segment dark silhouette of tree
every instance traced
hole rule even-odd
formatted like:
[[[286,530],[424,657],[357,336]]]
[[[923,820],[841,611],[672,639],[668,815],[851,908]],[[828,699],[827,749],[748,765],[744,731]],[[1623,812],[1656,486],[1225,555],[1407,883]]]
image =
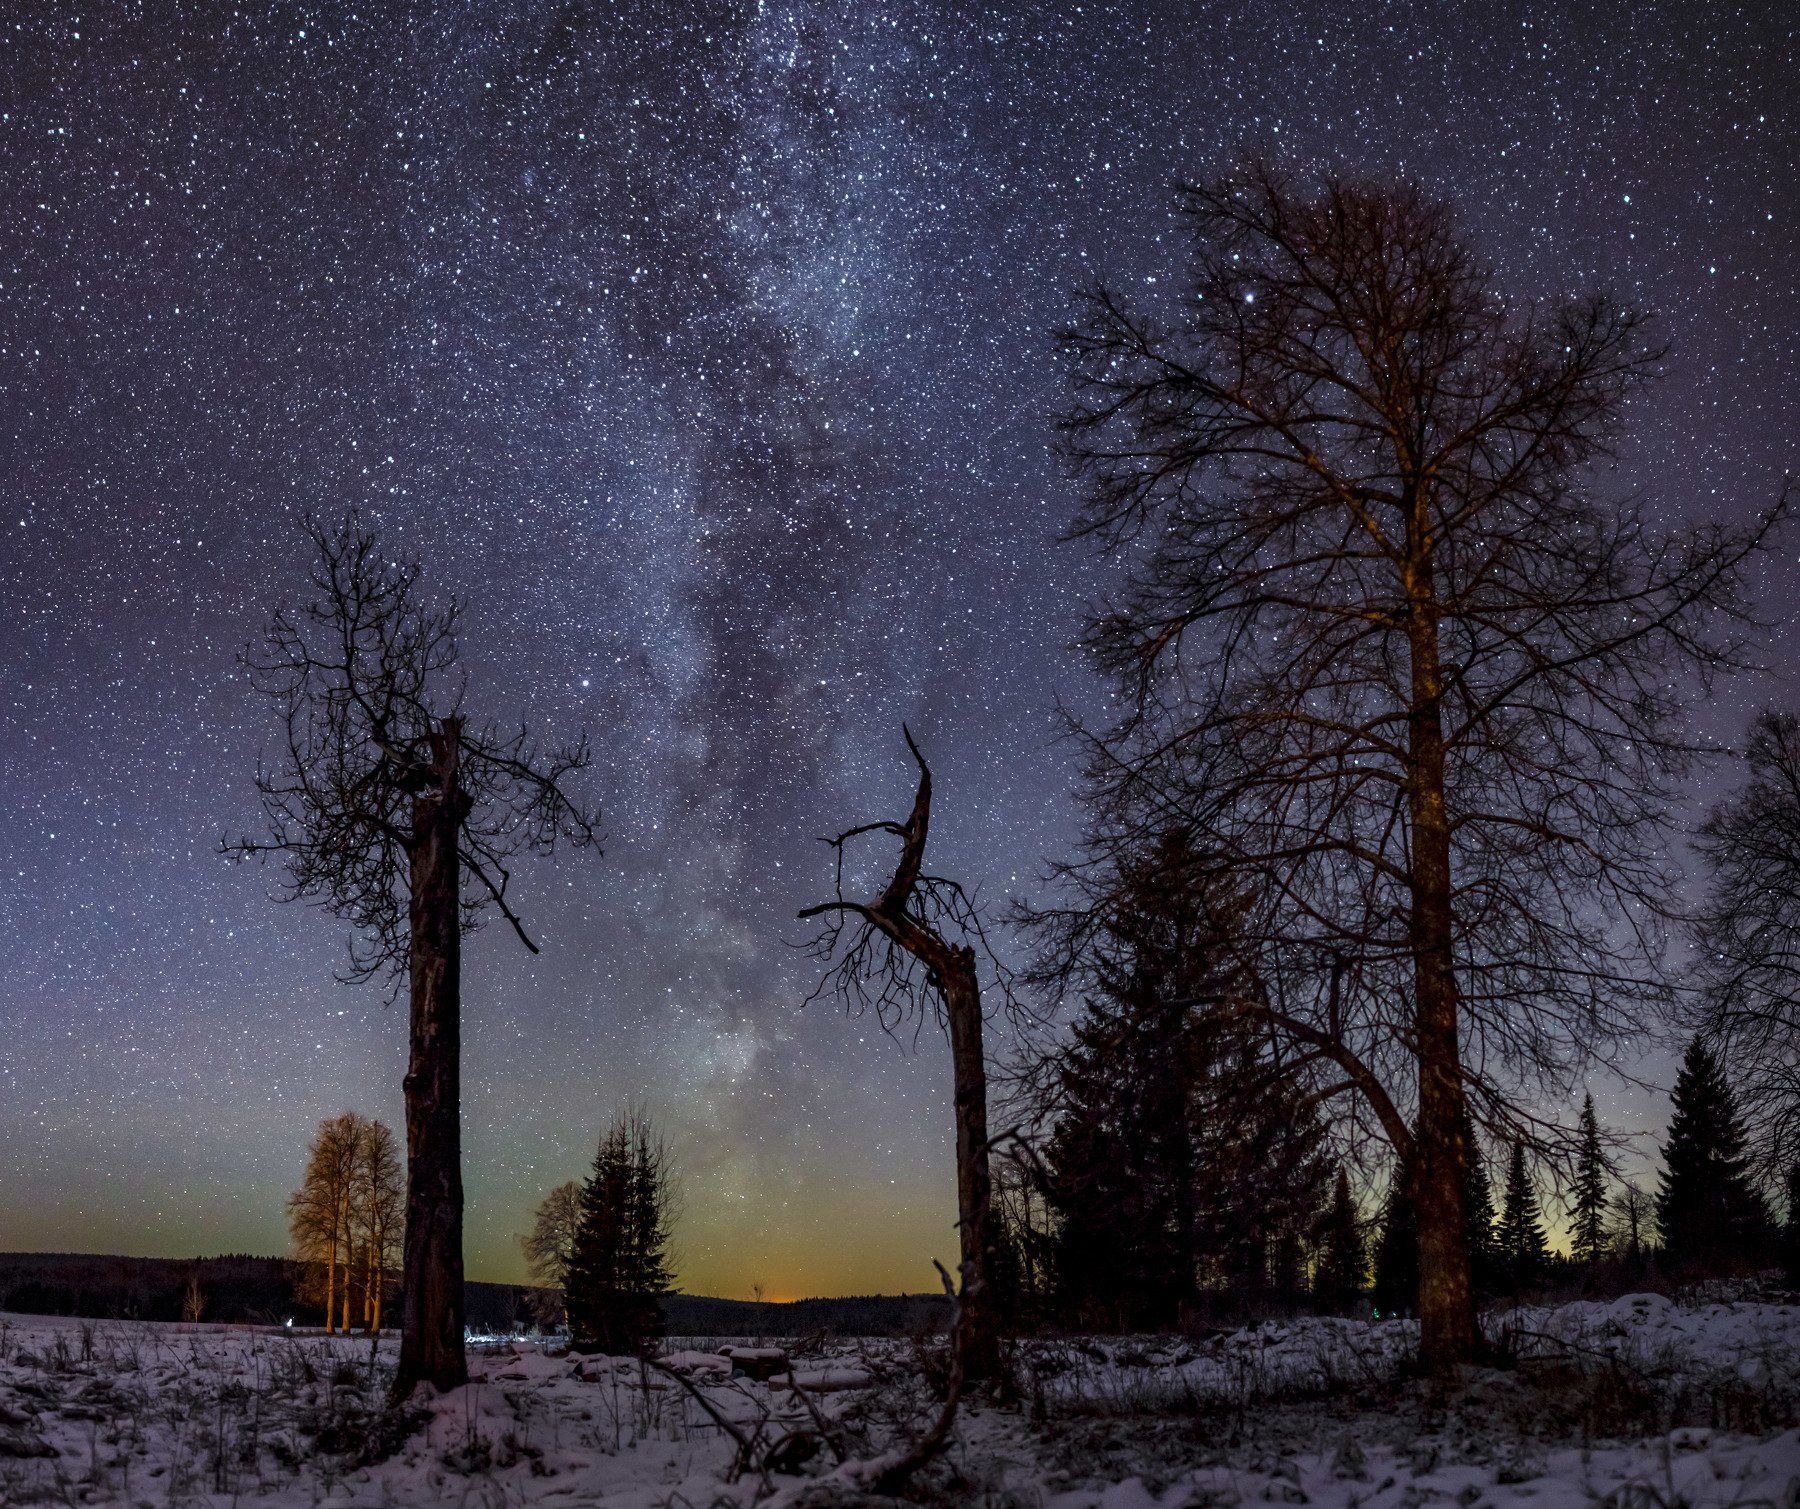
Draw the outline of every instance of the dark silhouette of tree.
[[[1347,1171],[1340,1166],[1336,1174],[1331,1201],[1320,1227],[1314,1281],[1315,1301],[1327,1313],[1346,1314],[1364,1292],[1368,1281],[1368,1254],[1362,1224],[1351,1193]]]
[[[1115,886],[1115,848],[1183,823],[1249,895],[1268,1019],[1337,1068],[1343,1092],[1415,1171],[1423,1352],[1434,1369],[1463,1362],[1478,1343],[1466,1237],[1464,1099],[1508,1138],[1564,1136],[1526,1112],[1567,1092],[1593,1050],[1634,1035],[1649,1003],[1674,881],[1663,830],[1693,753],[1683,698],[1743,662],[1741,576],[1785,502],[1753,529],[1659,533],[1633,505],[1604,502],[1584,481],[1654,364],[1635,315],[1602,298],[1524,308],[1505,299],[1447,211],[1410,189],[1332,182],[1310,193],[1259,170],[1181,192],[1194,255],[1180,298],[1149,314],[1100,289],[1064,339],[1078,395],[1065,426],[1071,460],[1089,489],[1073,534],[1122,559],[1126,581],[1091,620],[1085,643],[1121,690],[1124,715],[1090,737],[1090,837],[1064,875],[1072,914],[1104,912]]]
[[[636,1355],[662,1331],[661,1299],[672,1287],[668,1250],[675,1195],[670,1154],[644,1114],[632,1112],[621,1117],[599,1144],[589,1178],[581,1188],[579,1218],[564,1278],[567,1316],[575,1348],[614,1355]]]
[[[1784,1274],[1790,1288],[1800,1288],[1800,1161],[1788,1167],[1784,1186],[1785,1206],[1785,1219],[1782,1231],[1781,1255]]]
[[[1410,1192],[1412,1174],[1403,1161],[1395,1161],[1380,1221],[1375,1255],[1372,1297],[1378,1315],[1386,1317],[1416,1313],[1418,1301],[1418,1240],[1415,1211]]]
[[[960,883],[924,871],[932,795],[931,771],[908,729],[902,732],[920,774],[912,810],[904,823],[884,820],[862,824],[826,840],[836,854],[834,899],[801,910],[800,919],[823,921],[810,949],[827,969],[814,998],[830,989],[849,1010],[871,1008],[882,1030],[893,1034],[905,1020],[919,1021],[928,1010],[948,1032],[953,1063],[961,1275],[954,1342],[963,1378],[971,1383],[992,1377],[999,1367],[999,1335],[988,1275],[993,1239],[987,1075],[978,949],[993,961],[977,911]],[[890,879],[875,900],[863,903],[845,895],[845,852],[857,838],[880,833],[899,839],[900,853]]]
[[[1592,1097],[1589,1093],[1584,1099],[1580,1123],[1573,1197],[1571,1251],[1576,1263],[1594,1264],[1607,1252],[1606,1217],[1609,1206],[1608,1185],[1609,1171],[1601,1143]]]
[[[1542,1283],[1548,1267],[1549,1252],[1542,1223],[1539,1199],[1528,1169],[1526,1148],[1523,1142],[1513,1144],[1497,1233],[1498,1253],[1509,1291],[1514,1294],[1523,1293]]]
[[[1744,784],[1711,812],[1696,841],[1711,883],[1696,926],[1702,1006],[1693,1025],[1712,1039],[1740,1089],[1750,1150],[1764,1173],[1773,1181],[1800,1155],[1800,716],[1766,710],[1753,721],[1743,753]]]
[[[408,984],[410,1059],[405,1081],[408,1163],[402,1291],[402,1339],[393,1397],[402,1401],[421,1380],[445,1390],[467,1381],[463,1347],[462,1193],[460,1147],[460,939],[492,905],[531,951],[537,951],[509,899],[510,869],[518,854],[550,854],[560,842],[594,844],[594,818],[565,788],[590,759],[584,739],[559,749],[541,749],[523,727],[510,731],[468,718],[458,665],[457,604],[431,607],[422,600],[418,565],[384,558],[378,537],[352,514],[333,528],[309,520],[307,530],[316,552],[310,603],[276,611],[261,644],[244,657],[250,683],[283,709],[286,748],[277,764],[259,766],[258,779],[268,834],[226,844],[235,857],[279,855],[287,868],[286,898],[316,901],[352,925],[348,979],[385,978],[393,995]]]
[[[1052,1128],[1045,1147],[1046,1195],[1055,1213],[1054,1265],[1063,1319],[1073,1324],[1150,1328],[1174,1326],[1201,1301],[1223,1308],[1292,1306],[1304,1298],[1306,1266],[1330,1178],[1320,1122],[1311,1100],[1317,1084],[1261,1016],[1237,999],[1256,982],[1235,966],[1228,936],[1233,904],[1184,884],[1196,873],[1178,833],[1154,841],[1135,869],[1142,882],[1111,912],[1080,964],[1083,1004],[1064,1041],[1055,1045],[1029,1083],[1038,1117]]]
[[[999,1326],[1011,1335],[1027,1331],[1052,1318],[1053,1220],[1044,1170],[1035,1149],[1015,1139],[992,1166],[992,1230],[990,1282]]]
[[[1418,1259],[1416,1222],[1411,1193],[1411,1171],[1403,1160],[1397,1162],[1380,1222],[1375,1261],[1376,1275],[1373,1295],[1377,1307],[1383,1314],[1416,1313],[1418,1302]],[[1471,1125],[1465,1124],[1463,1133],[1467,1150],[1463,1207],[1465,1214],[1467,1247],[1470,1254],[1473,1293],[1478,1296],[1490,1296],[1499,1290],[1502,1278],[1491,1189],[1477,1135]]]
[[[1626,1182],[1613,1200],[1615,1247],[1619,1250],[1628,1278],[1635,1280],[1643,1276],[1648,1266],[1648,1245],[1646,1238],[1655,1216],[1653,1202],[1637,1184]]]
[[[1697,1037],[1688,1047],[1672,1093],[1672,1110],[1655,1208],[1664,1260],[1676,1272],[1695,1273],[1725,1271],[1753,1264],[1767,1245],[1769,1221],[1766,1207],[1752,1181],[1743,1128],[1733,1094],[1714,1053]]]
[[[565,1301],[568,1276],[581,1217],[582,1184],[570,1180],[552,1190],[535,1209],[532,1230],[519,1238],[529,1272],[541,1291],[534,1299],[534,1313],[540,1325],[557,1327],[566,1321]]]
[[[1465,1192],[1465,1216],[1474,1292],[1479,1297],[1488,1297],[1496,1292],[1500,1275],[1500,1263],[1494,1204],[1485,1159],[1472,1124],[1467,1124],[1464,1131],[1465,1143],[1468,1149]]]

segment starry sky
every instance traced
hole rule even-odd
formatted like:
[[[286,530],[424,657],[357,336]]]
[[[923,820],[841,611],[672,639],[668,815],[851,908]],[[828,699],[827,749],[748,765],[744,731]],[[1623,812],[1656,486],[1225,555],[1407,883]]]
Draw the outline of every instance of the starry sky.
[[[494,928],[470,942],[464,1006],[470,1276],[522,1278],[515,1237],[548,1187],[580,1173],[602,1124],[630,1103],[661,1119],[685,1174],[679,1276],[690,1292],[784,1295],[929,1288],[928,1258],[954,1248],[947,1053],[930,1033],[914,1048],[816,1003],[794,913],[830,881],[816,835],[904,808],[911,784],[898,724],[917,730],[937,769],[936,863],[1002,905],[1071,840],[1072,752],[1054,739],[1056,698],[1087,706],[1097,690],[1068,647],[1102,571],[1055,539],[1074,501],[1050,447],[1063,392],[1052,339],[1081,283],[1160,289],[1180,268],[1167,185],[1254,152],[1295,169],[1410,176],[1460,204],[1470,233],[1523,296],[1606,286],[1658,314],[1668,377],[1635,408],[1619,477],[1669,516],[1743,520],[1772,496],[1800,420],[1798,17],[1784,5],[1536,3],[863,3],[25,4],[0,30],[0,805],[0,1248],[188,1253],[284,1250],[282,1207],[317,1119],[350,1108],[399,1124],[405,1021],[374,986],[337,986],[345,930],[327,914],[269,899],[276,877],[222,861],[219,840],[255,826],[254,761],[275,733],[233,659],[308,564],[297,519],[356,505],[464,603],[473,702],[552,731],[589,727],[607,851],[521,870],[517,894],[545,949],[534,959]],[[1764,581],[1777,672],[1791,657],[1791,570],[1777,560]],[[1653,1129],[1656,1099],[1597,1085],[1603,1118]],[[1751,701],[1800,691],[1785,675],[1704,711],[1727,738]]]

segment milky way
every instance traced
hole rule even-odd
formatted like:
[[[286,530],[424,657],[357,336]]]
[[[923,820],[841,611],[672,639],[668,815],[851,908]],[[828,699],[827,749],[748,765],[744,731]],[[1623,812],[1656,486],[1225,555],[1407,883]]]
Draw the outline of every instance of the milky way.
[[[313,1122],[346,1107],[397,1121],[404,1020],[374,989],[334,985],[345,936],[329,915],[269,901],[273,877],[226,865],[218,841],[255,823],[254,759],[273,733],[233,657],[306,566],[296,520],[357,505],[466,607],[475,702],[550,730],[590,727],[607,852],[521,873],[521,900],[545,946],[536,960],[496,930],[472,941],[465,1011],[470,1264],[475,1277],[517,1277],[516,1234],[545,1188],[579,1172],[602,1123],[634,1101],[663,1118],[685,1170],[684,1285],[727,1293],[920,1288],[954,1240],[946,1055],[928,1034],[915,1052],[815,1004],[793,914],[829,881],[816,836],[905,803],[904,718],[937,766],[939,863],[1003,905],[1070,839],[1071,752],[1054,742],[1054,702],[1096,695],[1067,647],[1100,572],[1055,539],[1073,500],[1050,449],[1062,392],[1052,337],[1084,282],[1165,286],[1180,267],[1167,183],[1257,152],[1296,169],[1411,175],[1460,204],[1469,230],[1523,296],[1604,285],[1659,313],[1669,378],[1636,407],[1619,477],[1669,513],[1741,520],[1771,496],[1800,419],[1794,32],[1778,6],[1442,5],[657,5],[490,6],[31,6],[0,35],[0,443],[5,444],[0,695],[0,1246],[167,1252],[282,1249],[282,1205]]]

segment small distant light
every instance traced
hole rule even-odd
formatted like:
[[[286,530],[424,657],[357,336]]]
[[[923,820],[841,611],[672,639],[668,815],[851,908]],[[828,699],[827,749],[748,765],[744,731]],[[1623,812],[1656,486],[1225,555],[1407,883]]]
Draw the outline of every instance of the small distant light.
[[[292,1318],[290,1317],[285,1320],[284,1324],[286,1328],[292,1328],[293,1324]]]

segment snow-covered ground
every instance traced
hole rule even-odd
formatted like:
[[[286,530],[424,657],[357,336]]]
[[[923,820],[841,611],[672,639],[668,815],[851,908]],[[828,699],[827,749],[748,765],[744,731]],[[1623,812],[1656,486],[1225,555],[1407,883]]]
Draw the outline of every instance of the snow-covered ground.
[[[1408,1377],[1411,1330],[1404,1324],[1297,1319],[1206,1339],[1120,1338],[1027,1343],[1018,1350],[1016,1404],[966,1407],[947,1452],[913,1481],[915,1496],[929,1501],[1074,1509],[1307,1503],[1325,1509],[1578,1509],[1800,1509],[1800,1307],[1759,1302],[1686,1306],[1650,1295],[1489,1317],[1516,1362],[1474,1374],[1447,1399]],[[101,1322],[0,1314],[0,1504],[473,1506],[602,1504],[626,1509],[855,1503],[860,1464],[918,1438],[937,1414],[922,1351],[902,1342],[795,1344],[793,1376],[733,1380],[716,1338],[674,1340],[657,1368],[512,1342],[477,1348],[469,1387],[434,1400],[400,1431],[378,1425],[393,1344],[258,1329]]]

